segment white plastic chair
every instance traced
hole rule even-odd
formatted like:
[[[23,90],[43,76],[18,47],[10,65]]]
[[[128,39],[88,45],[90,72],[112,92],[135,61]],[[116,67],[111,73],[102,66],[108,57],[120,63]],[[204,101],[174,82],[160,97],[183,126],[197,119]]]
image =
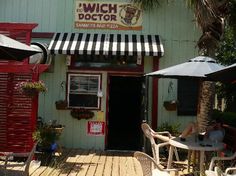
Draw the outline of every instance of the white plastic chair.
[[[232,156],[228,157],[213,157],[211,160],[211,162],[208,170],[205,171],[206,176],[221,176],[232,175],[236,176],[236,166],[232,167],[228,167],[224,172],[222,171],[221,170],[218,166],[215,166],[215,162],[217,161],[230,160],[236,159],[236,151]]]
[[[173,137],[168,131],[158,132],[156,132],[153,130],[151,128],[147,123],[142,123],[141,127],[143,132],[148,139],[149,139],[151,144],[152,152],[154,158],[159,165],[160,161],[159,152],[159,147],[161,147],[169,145],[168,141],[169,141],[170,138],[174,138]],[[179,161],[179,156],[176,148],[174,148],[174,152],[176,157],[176,160]],[[156,138],[164,143],[161,143],[158,148],[155,138]]]
[[[36,149],[37,143],[35,143],[31,151],[26,153],[10,153],[6,155],[4,156],[6,156],[3,167],[1,169],[0,175],[4,175],[4,173],[7,176],[13,175],[11,176],[16,176],[20,175],[21,176],[29,176],[29,170],[30,164],[32,160]],[[27,157],[26,161],[22,163],[9,163],[9,160],[13,157]],[[14,170],[14,167],[18,169],[20,170]],[[10,168],[12,169],[7,169]]]
[[[170,176],[172,171],[173,173],[174,171],[174,175],[177,176],[178,174],[178,170],[176,169],[164,169],[151,157],[145,153],[137,151],[137,152],[134,153],[134,157],[140,162],[142,168],[143,174],[143,176]]]

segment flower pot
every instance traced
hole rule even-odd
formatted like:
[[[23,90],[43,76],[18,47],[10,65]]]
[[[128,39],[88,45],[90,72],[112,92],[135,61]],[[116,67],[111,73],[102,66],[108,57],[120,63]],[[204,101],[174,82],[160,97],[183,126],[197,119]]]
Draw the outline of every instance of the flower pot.
[[[83,119],[88,119],[93,118],[94,114],[95,113],[91,111],[86,109],[72,109],[71,114],[72,117],[78,119],[78,120]]]
[[[23,94],[27,96],[32,98],[33,97],[37,95],[38,95],[38,90],[35,88],[27,89],[29,88],[24,88],[23,90]]]
[[[175,111],[177,108],[177,102],[175,101],[164,101],[164,104],[163,104],[166,110],[169,111]]]
[[[67,102],[63,100],[60,100],[55,102],[56,108],[56,109],[61,110],[67,109]]]

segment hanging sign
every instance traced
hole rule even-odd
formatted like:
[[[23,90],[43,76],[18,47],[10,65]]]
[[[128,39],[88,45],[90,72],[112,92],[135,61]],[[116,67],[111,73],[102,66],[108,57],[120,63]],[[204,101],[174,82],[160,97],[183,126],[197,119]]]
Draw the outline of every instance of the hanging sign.
[[[130,3],[121,3],[101,2],[81,1],[77,0],[75,4],[75,28],[98,29],[102,29],[125,30],[141,30],[142,28],[142,12],[141,8],[137,5]]]
[[[105,122],[101,121],[88,121],[87,126],[87,134],[90,135],[97,136],[104,135],[105,131]]]

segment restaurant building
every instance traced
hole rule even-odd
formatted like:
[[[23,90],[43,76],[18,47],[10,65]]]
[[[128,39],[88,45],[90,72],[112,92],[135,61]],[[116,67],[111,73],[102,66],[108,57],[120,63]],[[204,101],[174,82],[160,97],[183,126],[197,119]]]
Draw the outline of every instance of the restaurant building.
[[[38,27],[33,30],[31,41],[45,52],[39,63],[49,65],[48,70],[40,75],[40,79],[46,83],[48,90],[45,94],[39,94],[38,116],[48,123],[54,120],[61,124],[65,125],[60,141],[62,146],[73,148],[86,148],[118,150],[140,150],[143,145],[143,138],[140,126],[145,117],[155,128],[165,122],[172,124],[179,123],[182,127],[195,118],[194,110],[188,105],[192,104],[191,97],[183,103],[188,104],[178,109],[166,110],[163,105],[165,101],[180,99],[181,91],[188,92],[188,87],[179,85],[177,80],[163,79],[149,79],[145,81],[145,74],[153,71],[184,62],[197,55],[196,42],[199,36],[199,32],[195,25],[193,13],[186,5],[184,1],[160,1],[160,5],[152,10],[144,10],[139,6],[124,0],[100,1],[60,0],[23,0],[19,1],[11,0],[1,0],[0,5],[0,22],[37,23]],[[148,107],[147,112],[144,107]]]

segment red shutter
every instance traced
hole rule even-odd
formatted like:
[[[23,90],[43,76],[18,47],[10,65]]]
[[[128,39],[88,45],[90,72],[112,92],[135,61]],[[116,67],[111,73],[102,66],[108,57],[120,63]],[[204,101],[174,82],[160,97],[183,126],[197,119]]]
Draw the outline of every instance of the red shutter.
[[[32,134],[35,129],[38,106],[38,97],[31,98],[21,94],[18,90],[15,89],[15,85],[19,82],[29,80],[39,80],[39,74],[47,68],[40,65],[38,66],[28,64],[28,58],[23,62],[10,62],[0,61],[0,151],[17,152],[26,152],[31,151],[33,145]],[[30,45],[32,30],[38,25],[33,23],[0,23],[0,33],[8,36],[14,39],[27,44]]]
[[[26,96],[22,94],[17,90],[15,89],[15,85],[19,82],[28,80],[32,80],[32,74],[2,73],[0,73],[0,105],[1,109],[0,114],[0,127],[1,125],[0,132],[0,151],[8,151],[17,152],[30,151],[32,146],[32,132],[35,127],[34,121],[35,123],[35,118],[33,114],[34,111],[32,98]]]

